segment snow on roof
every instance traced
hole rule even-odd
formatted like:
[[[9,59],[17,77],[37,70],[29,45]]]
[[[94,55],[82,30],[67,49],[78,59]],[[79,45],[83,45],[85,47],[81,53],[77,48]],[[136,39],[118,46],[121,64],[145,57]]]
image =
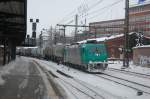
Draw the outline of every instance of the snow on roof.
[[[81,44],[82,43],[86,43],[86,40],[81,41],[77,42],[77,43]]]
[[[65,45],[62,43],[58,43],[55,45]]]
[[[88,39],[81,41],[77,42],[78,44],[87,43],[87,41],[92,41],[97,40],[95,41],[99,42],[107,40],[108,37],[103,37],[99,38]]]
[[[118,38],[124,36],[124,34],[120,34],[118,35],[113,35],[107,38],[107,40]],[[135,33],[136,32],[130,32],[129,35],[131,35]]]
[[[87,40],[96,40],[97,42],[104,41],[108,38],[106,37],[100,37],[102,38],[90,39]]]
[[[150,39],[150,37],[148,36],[144,36],[145,38]]]
[[[113,35],[109,37],[103,37],[99,38],[87,39],[82,41],[76,42],[80,44],[82,43],[86,43],[88,41],[93,40],[97,40],[95,41],[100,42],[112,39],[118,38],[124,36],[124,34],[121,34],[117,35]],[[135,33],[136,32],[133,32],[129,33],[129,35],[131,35]]]
[[[0,46],[1,47],[3,48],[5,46],[1,45]]]
[[[150,48],[150,45],[144,45],[142,46],[138,46],[133,48],[133,49],[140,48]]]
[[[26,49],[30,49],[33,48],[31,49],[35,48],[33,49],[38,48],[37,46],[35,47],[17,47],[17,49],[21,49],[21,48]]]

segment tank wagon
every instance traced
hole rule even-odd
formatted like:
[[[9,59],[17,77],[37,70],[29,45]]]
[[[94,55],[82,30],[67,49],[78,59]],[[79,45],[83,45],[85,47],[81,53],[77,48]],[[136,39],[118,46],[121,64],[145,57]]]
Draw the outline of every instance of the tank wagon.
[[[33,57],[43,58],[43,49],[41,49],[37,47],[19,47],[21,48],[17,48],[16,53],[16,54],[24,56],[28,56]]]
[[[64,55],[64,45],[54,45],[50,47],[46,47],[43,51],[45,58],[45,59],[49,59],[55,61],[56,62],[63,61]]]
[[[53,48],[54,60],[57,62],[63,61],[64,55],[64,47],[65,49],[64,45],[55,45]]]
[[[79,44],[81,45],[77,45],[67,46],[65,49],[64,59],[66,64],[73,66],[75,66],[77,68],[88,71],[92,72],[101,70],[105,70],[106,69],[108,64],[107,61],[107,52],[104,44]]]
[[[45,47],[45,49],[43,49],[43,55],[46,60],[50,60],[48,59],[52,60],[53,51],[52,53],[52,47]]]

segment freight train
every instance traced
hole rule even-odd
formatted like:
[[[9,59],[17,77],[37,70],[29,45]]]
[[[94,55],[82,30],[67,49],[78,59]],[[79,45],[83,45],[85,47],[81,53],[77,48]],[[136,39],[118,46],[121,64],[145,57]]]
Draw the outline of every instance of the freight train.
[[[45,58],[45,59],[54,61],[58,63],[62,63],[66,65],[74,67],[85,71],[93,72],[104,71],[107,67],[108,64],[107,61],[108,54],[107,53],[105,44],[89,43],[85,43],[81,44],[75,43],[77,44],[67,45],[66,46],[61,44],[57,45],[53,45],[49,47],[47,47],[39,51],[39,48],[31,48],[21,49],[21,48],[17,51],[22,55],[26,55],[34,57],[40,57]]]

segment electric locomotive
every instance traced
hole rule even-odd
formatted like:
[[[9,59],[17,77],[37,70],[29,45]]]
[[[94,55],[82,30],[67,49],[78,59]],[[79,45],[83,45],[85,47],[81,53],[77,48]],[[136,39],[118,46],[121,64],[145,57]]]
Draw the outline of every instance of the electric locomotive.
[[[64,54],[64,60],[67,65],[74,66],[76,68],[77,68],[87,71],[92,72],[96,72],[103,71],[107,68],[108,64],[107,61],[107,57],[108,57],[106,49],[105,44],[100,44],[84,43],[86,44],[82,44],[76,45],[66,46],[64,50],[65,51]]]

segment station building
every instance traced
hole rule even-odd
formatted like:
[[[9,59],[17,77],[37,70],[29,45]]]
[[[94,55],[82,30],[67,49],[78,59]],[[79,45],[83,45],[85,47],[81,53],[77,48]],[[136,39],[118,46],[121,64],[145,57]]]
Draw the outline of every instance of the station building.
[[[149,36],[150,38],[150,2],[144,2],[146,3],[134,5],[130,6],[129,11],[129,32],[142,32],[145,36]],[[115,20],[111,20],[105,21],[95,22],[88,24],[91,26],[89,30],[90,33],[94,35],[95,35],[95,31],[98,38],[99,37],[111,35],[120,34],[124,33],[124,27],[123,29],[124,23],[124,19],[117,19]],[[99,27],[104,27],[102,28],[97,28]],[[97,27],[96,29],[93,27]]]

